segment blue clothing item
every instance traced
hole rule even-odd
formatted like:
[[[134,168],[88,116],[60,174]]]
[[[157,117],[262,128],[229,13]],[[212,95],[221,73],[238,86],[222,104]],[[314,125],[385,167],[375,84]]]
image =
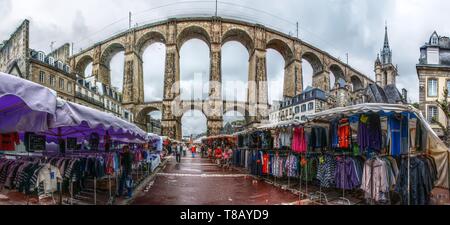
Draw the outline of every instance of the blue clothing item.
[[[399,156],[401,153],[401,131],[400,133],[401,125],[401,117],[400,119],[398,115],[391,115],[388,119],[388,133],[389,131],[388,138],[389,138],[388,143],[390,143],[390,151],[392,156]]]
[[[402,116],[401,125],[401,154],[407,154],[408,152],[408,147],[409,125],[409,121],[407,116]]]
[[[333,121],[331,124],[331,145],[332,149],[334,149],[338,148],[338,132],[337,134],[338,127],[338,123],[337,121]]]

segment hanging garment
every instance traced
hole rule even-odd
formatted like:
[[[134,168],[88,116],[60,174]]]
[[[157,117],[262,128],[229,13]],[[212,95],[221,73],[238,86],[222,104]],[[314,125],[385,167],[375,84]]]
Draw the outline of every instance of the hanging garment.
[[[333,156],[327,155],[320,159],[317,171],[317,179],[320,183],[320,186],[326,188],[330,188],[335,186],[335,175],[336,161]]]
[[[395,114],[390,116],[389,115],[388,124],[388,142],[390,145],[390,154],[393,156],[399,156],[401,153],[401,125],[401,121],[402,119],[400,114]]]
[[[330,125],[330,130],[331,148],[334,149],[335,149],[339,147],[338,127],[338,121],[332,121]]]
[[[352,190],[358,188],[361,184],[359,179],[355,161],[352,158],[348,157],[346,158],[338,158],[336,161],[335,179],[336,183],[336,188],[347,190]]]
[[[361,188],[365,194],[365,198],[378,202],[388,200],[386,195],[389,191],[389,186],[387,178],[387,170],[385,161],[378,158],[375,159],[369,160],[368,159],[364,165],[364,172],[363,172]]]
[[[16,149],[16,145],[20,145],[20,141],[19,136],[17,132],[13,132],[15,133],[0,134],[0,151],[15,151]]]
[[[417,151],[423,152],[426,151],[427,147],[427,135],[426,130],[423,125],[419,119],[417,119],[416,126],[416,135],[415,144]]]
[[[429,204],[431,191],[433,189],[435,180],[435,170],[433,167],[436,165],[431,162],[433,158],[425,157],[412,157],[409,162],[410,166],[408,172],[408,162],[407,157],[401,160],[398,185],[397,184],[396,190],[400,195],[402,200],[402,204],[407,205],[408,203],[408,195],[409,197],[409,204],[414,205],[425,205]],[[408,176],[409,178],[409,196],[408,193]]]
[[[273,146],[274,149],[280,149],[280,144],[279,131],[277,130],[278,131],[274,131],[272,132]]]
[[[351,130],[349,120],[345,118],[346,119],[342,119],[339,121],[338,130],[338,147],[341,149],[347,149],[350,147],[351,139]]]
[[[269,170],[269,154],[265,153],[263,154],[262,167],[263,165],[262,169],[262,173],[264,174],[268,174]]]
[[[298,156],[296,156],[292,154],[290,154],[287,158],[285,163],[286,173],[288,177],[298,177],[299,171],[299,163]]]
[[[321,149],[323,150],[327,145],[327,132],[325,128],[324,127],[316,126],[311,128],[311,135],[310,133],[308,144],[312,151],[313,151],[320,148]]]
[[[304,153],[307,151],[307,147],[304,129],[303,127],[295,127],[294,130],[293,135],[292,148],[293,152],[298,153]]]
[[[292,135],[292,131],[289,127],[289,129],[283,129],[280,134],[280,140],[281,148],[290,148],[291,146]]]
[[[43,184],[44,194],[49,194],[54,192],[57,191],[57,180],[62,178],[61,174],[58,168],[49,164],[45,164],[39,171],[37,175],[36,187],[38,187],[42,182]]]
[[[371,150],[373,151],[380,152],[382,145],[382,136],[381,123],[379,115],[374,113],[369,114],[364,114],[360,116],[358,127],[358,131],[357,138],[359,147],[363,151]]]

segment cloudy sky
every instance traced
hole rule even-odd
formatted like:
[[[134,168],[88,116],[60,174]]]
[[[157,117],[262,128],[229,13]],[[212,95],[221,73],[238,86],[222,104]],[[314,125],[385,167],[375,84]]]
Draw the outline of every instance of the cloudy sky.
[[[419,48],[429,37],[435,29],[442,36],[450,35],[449,19],[450,1],[438,0],[320,0],[313,1],[301,0],[286,0],[272,1],[250,0],[239,1],[221,0],[218,6],[218,16],[235,18],[252,22],[257,22],[295,36],[296,30],[295,22],[299,21],[299,37],[341,59],[345,59],[345,54],[349,53],[349,64],[374,79],[373,63],[383,43],[385,21],[388,25],[390,42],[393,53],[393,61],[399,68],[398,89],[407,88],[411,101],[418,101],[418,81],[415,69],[419,56]],[[214,13],[214,2],[197,1],[127,0],[68,1],[40,0],[31,1],[23,0],[0,0],[0,40],[7,39],[24,18],[31,20],[31,47],[49,52],[53,41],[55,47],[67,42],[74,43],[75,52],[105,38],[128,28],[128,12],[133,12],[132,24],[142,25],[171,17],[180,17],[192,15],[210,15]],[[207,92],[207,85],[204,81],[209,75],[209,49],[201,40],[190,40],[183,46],[180,53],[181,59],[182,98],[203,98]],[[246,93],[240,90],[246,87],[248,54],[241,44],[230,42],[222,48],[222,59],[223,79],[227,86],[223,92],[226,99],[246,100]],[[147,101],[161,100],[162,94],[165,49],[163,45],[157,44],[148,47],[144,53],[145,95]],[[284,60],[277,52],[269,50],[267,54],[268,72],[270,84],[270,100],[278,100],[281,96]],[[205,131],[206,121],[200,112],[193,112],[183,118],[185,135]],[[113,83],[121,88],[123,67],[123,53],[118,53],[111,61]],[[305,86],[311,83],[311,67],[305,62],[304,71]],[[231,116],[225,116],[227,121],[236,119],[236,112]]]

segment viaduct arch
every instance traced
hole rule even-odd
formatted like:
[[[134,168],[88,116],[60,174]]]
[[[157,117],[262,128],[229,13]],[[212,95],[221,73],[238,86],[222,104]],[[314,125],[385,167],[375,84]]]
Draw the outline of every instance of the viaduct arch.
[[[70,59],[71,66],[80,75],[84,75],[84,71],[89,62],[93,63],[92,73],[99,81],[109,85],[111,82],[109,64],[112,56],[119,51],[125,51],[123,94],[123,101],[124,107],[132,111],[136,118],[136,122],[140,127],[145,122],[142,116],[153,110],[162,111],[162,131],[165,136],[181,139],[181,117],[178,112],[186,108],[193,109],[202,109],[208,120],[207,125],[211,135],[218,134],[223,125],[223,114],[232,108],[244,114],[249,125],[256,124],[268,118],[269,108],[268,95],[266,49],[274,49],[282,55],[285,61],[284,84],[283,93],[284,97],[292,97],[302,92],[303,88],[302,65],[302,60],[307,60],[313,67],[313,86],[320,88],[327,92],[331,89],[330,84],[330,73],[343,79],[356,90],[366,87],[371,83],[375,83],[370,78],[322,50],[303,41],[259,24],[255,24],[237,20],[217,17],[197,17],[191,18],[170,19],[130,29],[98,43],[74,55]],[[201,39],[209,46],[210,56],[209,99],[202,101],[183,101],[179,100],[180,90],[180,68],[179,51],[184,43],[193,38]],[[221,69],[221,46],[230,41],[236,41],[242,43],[249,52],[248,91],[247,102],[226,102],[222,100],[221,85],[222,76]],[[164,98],[162,102],[148,104],[144,102],[143,69],[142,53],[145,47],[156,42],[166,45],[166,53],[164,79]]]

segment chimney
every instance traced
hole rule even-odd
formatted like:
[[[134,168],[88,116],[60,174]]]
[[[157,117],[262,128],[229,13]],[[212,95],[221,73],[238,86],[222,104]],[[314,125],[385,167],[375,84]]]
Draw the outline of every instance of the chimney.
[[[403,101],[407,102],[408,101],[407,98],[408,100],[407,96],[408,98],[407,93],[407,91],[404,87],[402,90],[402,95]]]

